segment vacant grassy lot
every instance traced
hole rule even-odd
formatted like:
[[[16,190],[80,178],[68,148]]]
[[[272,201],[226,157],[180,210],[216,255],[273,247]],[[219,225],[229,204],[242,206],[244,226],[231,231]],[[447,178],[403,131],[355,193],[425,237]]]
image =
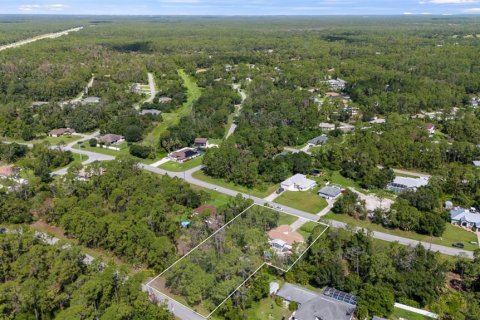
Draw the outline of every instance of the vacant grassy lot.
[[[315,214],[319,212],[328,205],[327,204],[326,200],[320,197],[316,193],[317,188],[307,191],[302,192],[298,192],[286,191],[279,197],[274,200],[274,202],[281,204],[311,213]]]
[[[432,237],[411,232],[404,231],[397,229],[387,229],[379,225],[368,222],[370,221],[357,220],[349,216],[340,214],[336,214],[329,212],[324,218],[339,221],[371,230],[390,234],[419,241],[421,241],[451,247],[453,243],[461,242],[465,245],[464,249],[472,251],[478,249],[478,245],[470,244],[470,241],[477,241],[477,238],[475,234],[456,227],[450,224],[446,223],[446,229],[442,237]]]
[[[267,185],[263,187],[260,187],[252,189],[229,182],[223,179],[218,179],[210,177],[205,174],[200,170],[193,173],[192,176],[197,179],[226,188],[240,192],[249,195],[261,198],[263,198],[274,192],[278,186],[275,184]]]
[[[169,161],[159,166],[159,168],[169,171],[179,172],[186,171],[202,164],[202,162],[203,156],[201,156],[188,161],[187,161],[183,163],[179,163],[174,161]]]

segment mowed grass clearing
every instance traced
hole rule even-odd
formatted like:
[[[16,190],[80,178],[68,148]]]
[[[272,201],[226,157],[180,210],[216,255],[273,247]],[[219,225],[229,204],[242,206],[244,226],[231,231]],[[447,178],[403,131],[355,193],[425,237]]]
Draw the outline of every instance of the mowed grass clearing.
[[[292,191],[286,191],[279,197],[274,200],[274,202],[281,204],[304,211],[315,214],[319,212],[327,206],[327,201],[321,197],[316,194],[317,188],[306,191],[300,191],[296,192]]]
[[[477,236],[472,232],[467,231],[452,225],[446,222],[446,229],[442,236],[443,237],[431,237],[427,235],[422,235],[414,232],[404,231],[397,229],[388,229],[368,221],[358,220],[346,215],[329,212],[324,218],[342,222],[374,231],[390,234],[397,236],[430,243],[444,246],[451,247],[453,243],[461,242],[465,245],[464,250],[474,251],[480,247],[476,244],[470,244],[471,241],[478,242]]]
[[[200,169],[192,174],[193,177],[202,181],[233,190],[249,195],[261,198],[264,198],[275,191],[279,187],[275,184],[265,185],[261,187],[250,189],[246,187],[229,182],[224,179],[217,179],[209,176],[203,173]]]

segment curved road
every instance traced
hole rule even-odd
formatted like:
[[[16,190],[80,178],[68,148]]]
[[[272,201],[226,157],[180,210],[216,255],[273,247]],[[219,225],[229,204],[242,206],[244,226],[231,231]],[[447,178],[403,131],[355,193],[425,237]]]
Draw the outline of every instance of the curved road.
[[[149,165],[139,163],[139,166],[143,169],[156,174],[166,175],[183,179],[187,182],[201,187],[209,189],[232,196],[236,196],[240,193],[243,197],[251,199],[257,204],[264,205],[267,203],[279,210],[298,217],[318,221],[322,215],[316,215],[280,204],[269,202],[264,199],[256,197],[197,179],[193,177],[193,173],[201,169],[201,165],[183,172],[173,172],[169,171]],[[463,255],[469,258],[473,259],[473,252],[465,250],[433,244],[428,242],[421,241],[400,237],[385,233],[374,231],[369,234],[374,238],[390,242],[397,242],[403,245],[416,246],[421,243],[424,247],[443,254],[452,256]],[[62,149],[68,150],[74,153],[87,155],[89,158],[84,164],[96,161],[105,161],[114,160],[113,156],[106,155],[84,150],[71,148],[79,141],[70,143]],[[345,223],[332,220],[326,220],[333,228],[341,228],[345,229],[348,225]],[[78,140],[84,141],[94,137],[98,132]],[[354,228],[365,233],[369,231],[359,227]],[[62,174],[63,170],[56,174]]]

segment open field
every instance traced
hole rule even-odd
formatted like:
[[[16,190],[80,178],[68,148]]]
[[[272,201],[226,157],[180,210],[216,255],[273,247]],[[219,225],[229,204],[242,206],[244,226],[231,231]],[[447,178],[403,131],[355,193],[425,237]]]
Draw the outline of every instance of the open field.
[[[223,187],[227,188],[243,193],[248,194],[252,196],[263,198],[274,192],[278,186],[275,184],[269,185],[264,188],[260,188],[250,189],[246,187],[234,184],[223,179],[216,179],[206,175],[200,170],[195,172],[194,172],[192,176],[197,179]]]
[[[314,189],[303,192],[298,192],[286,191],[279,197],[274,200],[274,202],[281,204],[304,211],[315,214],[319,212],[327,206],[327,201],[323,198],[317,195],[318,188],[314,188]]]
[[[435,244],[451,247],[453,243],[461,242],[465,245],[464,249],[472,251],[479,248],[479,245],[471,244],[470,241],[478,241],[476,236],[473,232],[469,232],[447,223],[446,224],[446,229],[442,237],[431,237],[426,235],[422,235],[414,232],[403,231],[398,229],[387,229],[379,225],[369,222],[370,221],[357,220],[349,216],[341,214],[336,214],[329,212],[324,218],[339,221],[371,230],[390,234],[419,241],[429,242]]]

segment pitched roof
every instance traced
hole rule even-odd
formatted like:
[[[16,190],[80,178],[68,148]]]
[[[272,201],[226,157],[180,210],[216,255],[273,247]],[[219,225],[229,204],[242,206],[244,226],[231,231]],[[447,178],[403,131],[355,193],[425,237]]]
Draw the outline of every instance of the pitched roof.
[[[301,174],[295,174],[295,175],[282,182],[281,185],[290,186],[295,185],[293,186],[297,186],[300,188],[305,189],[310,187],[316,183],[314,180],[308,179],[305,175]]]
[[[120,135],[114,134],[106,134],[104,135],[97,138],[99,139],[96,139],[100,142],[107,143],[115,143],[119,141],[120,140],[124,139],[124,137]]]
[[[405,177],[397,176],[392,183],[397,185],[401,185],[406,187],[407,188],[417,188],[428,185],[428,178],[420,177],[422,178],[417,178]]]
[[[337,187],[330,186],[326,186],[321,189],[320,189],[318,193],[321,194],[325,195],[329,197],[335,198],[336,197],[342,193],[342,189]]]
[[[479,167],[480,167],[480,160],[475,160],[477,161],[473,161],[474,166]]]
[[[479,227],[480,225],[480,212],[472,211],[468,209],[462,208],[456,207],[458,208],[455,208],[450,211],[450,215],[452,220],[465,221],[469,223],[473,223],[478,225]]]
[[[327,136],[323,134],[323,135],[318,136],[308,141],[309,144],[312,144],[317,145],[326,143],[328,140],[328,136]]]
[[[194,141],[195,144],[206,144],[208,142],[208,138],[195,138]]]

